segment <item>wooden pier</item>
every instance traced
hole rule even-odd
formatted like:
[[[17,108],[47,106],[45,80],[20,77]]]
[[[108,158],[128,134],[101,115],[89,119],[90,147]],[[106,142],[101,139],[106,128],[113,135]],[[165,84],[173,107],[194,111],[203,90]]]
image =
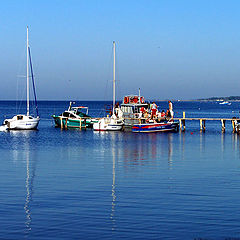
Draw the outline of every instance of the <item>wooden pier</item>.
[[[226,128],[226,122],[229,121],[231,122],[233,131],[234,132],[240,133],[240,127],[238,126],[238,122],[240,125],[240,119],[232,118],[186,118],[185,116],[185,112],[183,112],[183,117],[181,118],[174,118],[174,120],[178,120],[179,122],[179,127],[181,131],[185,131],[186,127],[186,121],[199,121],[200,127],[200,131],[204,131],[203,132],[206,130],[206,121],[218,121],[220,124],[221,122],[221,128],[222,132],[225,132]]]

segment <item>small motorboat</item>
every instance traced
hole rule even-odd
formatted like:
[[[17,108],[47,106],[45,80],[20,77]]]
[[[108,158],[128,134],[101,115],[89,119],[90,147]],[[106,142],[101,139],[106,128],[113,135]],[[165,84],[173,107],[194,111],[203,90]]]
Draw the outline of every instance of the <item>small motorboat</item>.
[[[176,132],[179,130],[179,123],[177,122],[173,122],[167,121],[169,122],[162,122],[158,123],[154,122],[139,124],[134,124],[132,128],[132,132],[140,132],[144,133],[151,132],[165,132],[169,131]]]
[[[223,102],[218,103],[221,105],[231,105],[231,103],[227,101],[223,101]]]
[[[92,128],[95,121],[96,122],[98,121],[92,118],[88,115],[88,107],[83,106],[73,107],[72,108],[72,104],[74,103],[70,102],[69,108],[60,115],[52,115],[53,119],[54,118],[56,128],[57,127],[66,128]]]
[[[119,119],[114,117],[116,115],[112,115],[114,116],[102,118],[97,122],[93,124],[93,129],[96,131],[118,131],[122,130],[124,124],[123,119]]]

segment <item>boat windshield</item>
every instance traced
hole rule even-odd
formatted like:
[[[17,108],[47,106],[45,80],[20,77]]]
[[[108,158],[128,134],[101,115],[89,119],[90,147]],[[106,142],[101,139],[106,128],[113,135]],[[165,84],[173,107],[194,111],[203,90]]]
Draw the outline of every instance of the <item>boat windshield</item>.
[[[72,108],[74,113],[74,114],[78,115],[80,117],[89,117],[88,114],[88,107],[74,107]]]

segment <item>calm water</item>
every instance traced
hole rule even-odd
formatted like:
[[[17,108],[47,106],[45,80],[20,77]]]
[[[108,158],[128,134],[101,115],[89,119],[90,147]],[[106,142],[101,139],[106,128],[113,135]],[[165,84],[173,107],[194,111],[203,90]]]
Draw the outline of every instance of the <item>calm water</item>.
[[[226,133],[222,134],[220,130],[220,123],[207,123],[206,133],[199,133],[199,122],[187,123],[187,131],[183,133],[162,133],[142,134],[127,132],[112,132],[100,133],[89,130],[62,130],[54,128],[50,115],[54,113],[60,113],[69,106],[67,102],[40,102],[39,107],[42,119],[39,125],[39,131],[22,131],[0,132],[0,152],[1,156],[0,165],[0,239],[188,239],[227,239],[240,237],[240,139],[238,135],[231,133],[231,125],[228,123]],[[216,103],[185,102],[176,102],[174,106],[175,116],[182,116],[182,111],[186,111],[186,117],[195,116],[228,117],[239,116],[239,103],[234,103],[230,106],[223,106]],[[4,115],[9,115],[16,113],[16,102],[0,102],[0,120],[4,120]],[[89,106],[91,115],[98,117],[106,102],[83,102],[78,104]],[[160,108],[166,109],[168,103],[162,102]]]

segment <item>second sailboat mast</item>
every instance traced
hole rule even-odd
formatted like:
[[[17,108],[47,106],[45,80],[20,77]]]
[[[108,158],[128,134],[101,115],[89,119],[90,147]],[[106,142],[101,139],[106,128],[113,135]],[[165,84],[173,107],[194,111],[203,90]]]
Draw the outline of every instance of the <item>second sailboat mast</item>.
[[[27,116],[29,116],[29,49],[28,51],[29,47],[28,32],[28,25],[27,27]]]
[[[113,112],[114,114],[115,102],[115,41],[113,41]]]

